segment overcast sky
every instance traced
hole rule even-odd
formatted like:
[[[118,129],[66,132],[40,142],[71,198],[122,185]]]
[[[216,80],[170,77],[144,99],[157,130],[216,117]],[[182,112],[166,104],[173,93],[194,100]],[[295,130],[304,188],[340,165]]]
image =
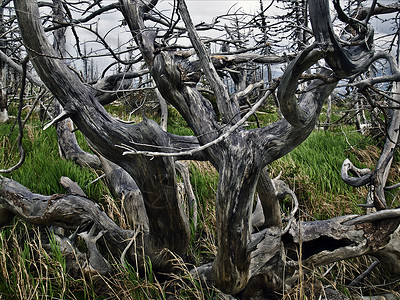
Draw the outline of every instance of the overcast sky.
[[[211,23],[216,16],[226,14],[231,8],[231,12],[237,11],[240,7],[245,13],[255,13],[259,8],[259,0],[242,0],[236,1],[214,0],[185,0],[194,23],[197,24],[202,22]],[[120,28],[119,32],[115,31],[109,32],[110,29],[121,24],[122,16],[117,12],[116,12],[103,16],[98,23],[100,33],[107,41],[111,45],[118,45],[118,39],[121,44],[131,38],[131,34],[123,31],[128,30],[128,27]],[[76,29],[79,33],[81,38],[81,42],[89,42],[87,51],[98,49],[99,44],[92,42],[96,38],[87,32],[88,31]],[[167,16],[171,16],[172,7],[174,2],[173,0],[160,0],[155,8]],[[75,41],[70,31],[68,35],[70,53],[72,54]],[[103,0],[103,5],[107,5],[115,2],[115,0]],[[100,72],[105,62],[104,60],[99,62]],[[264,1],[264,6],[266,6],[273,0]],[[221,32],[215,33],[214,31],[213,37],[221,35]],[[76,16],[76,18],[80,18],[80,16]],[[209,32],[206,36],[210,36]]]
[[[260,11],[260,0],[239,0],[235,1],[227,0],[185,0],[194,23],[197,24],[202,22],[211,23],[215,17],[227,13],[228,11],[233,12],[241,8],[244,12],[253,14]],[[120,27],[119,31],[113,31],[110,33],[106,34],[110,29],[121,24],[122,16],[117,11],[105,17],[103,17],[98,24],[104,38],[112,45],[117,45],[118,38],[121,44],[126,40],[127,42],[131,37],[131,33],[122,31],[129,29],[126,27]],[[160,0],[156,7],[160,11],[169,16],[171,15],[171,11],[174,0]],[[390,25],[379,21],[374,23],[376,32],[377,33],[387,31]],[[82,32],[81,42],[93,40],[95,38],[89,36],[87,32],[83,31]],[[274,1],[274,5],[266,11],[266,15],[272,15],[276,14],[277,10],[275,6],[276,1]],[[99,47],[97,43],[90,43],[88,51],[92,48],[93,50]],[[116,0],[103,0],[103,5],[114,3]],[[263,1],[264,8],[269,6],[273,0]],[[395,2],[395,0],[382,0],[378,1],[385,4]],[[75,40],[73,39],[69,39],[71,52]],[[222,32],[217,32],[214,37],[218,35],[222,35]],[[103,66],[99,66],[100,72]],[[100,64],[104,65],[105,61]],[[72,37],[70,33],[70,38]]]
[[[220,14],[227,13],[230,8],[234,6],[236,8],[243,8],[244,12],[253,13],[260,9],[259,8],[260,5],[259,0],[243,0],[239,1],[217,0],[190,0],[186,2],[189,10],[195,23],[203,21],[208,22],[212,21],[212,18]],[[272,1],[270,0],[268,1],[264,1],[264,6],[267,6]]]

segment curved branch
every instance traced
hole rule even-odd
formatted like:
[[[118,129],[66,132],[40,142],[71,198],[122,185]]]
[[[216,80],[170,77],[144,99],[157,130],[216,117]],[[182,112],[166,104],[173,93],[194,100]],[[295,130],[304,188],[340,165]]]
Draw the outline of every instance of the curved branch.
[[[373,174],[371,170],[367,169],[361,169],[357,168],[353,165],[349,159],[346,159],[343,163],[341,169],[341,179],[349,185],[354,187],[358,187],[363,186],[371,182],[372,174]],[[349,175],[349,171],[350,171],[354,172],[357,176],[358,177],[354,177]]]
[[[290,63],[281,79],[277,93],[280,110],[285,118],[292,126],[303,127],[315,118],[315,113],[318,112],[314,103],[307,103],[307,107],[301,107],[297,100],[296,95],[298,84],[298,80],[304,71],[308,69],[320,59],[323,57],[324,52],[320,49],[316,49],[316,45],[312,45],[304,50],[297,58]]]
[[[165,158],[158,158],[151,160],[142,156],[122,156],[122,150],[114,145],[122,143],[133,146],[138,144],[145,145],[157,145],[171,147],[171,143],[175,141],[154,122],[147,119],[138,124],[124,124],[112,118],[98,102],[90,91],[68,67],[62,61],[58,59],[47,39],[40,21],[36,0],[14,1],[22,37],[35,69],[43,81],[60,102],[84,135],[88,138],[95,149],[105,157],[124,168],[135,180],[142,191],[144,200],[149,218],[150,227],[149,242],[146,246],[150,256],[166,248],[181,255],[185,251],[189,241],[189,224],[178,201],[176,176],[173,159]],[[180,137],[181,146],[185,148],[184,137]],[[189,147],[193,142],[193,138],[187,138]],[[155,263],[165,263],[160,257]],[[147,148],[141,145],[140,151]],[[159,176],[150,176],[156,172]]]
[[[340,78],[345,78],[364,71],[369,65],[374,54],[373,39],[373,29],[369,26],[362,24],[366,29],[360,31],[359,36],[355,37],[362,42],[360,45],[354,45],[347,48],[342,47],[334,32],[330,15],[328,0],[309,0],[309,6],[310,18],[315,38],[317,42],[327,47],[327,52],[325,60],[334,71],[336,76]],[[342,17],[346,19],[343,15]]]
[[[103,105],[109,104],[118,99],[122,95],[124,94],[124,90],[129,87],[133,83],[130,80],[127,85],[123,80],[127,80],[140,77],[149,73],[149,70],[141,70],[141,71],[116,74],[102,78],[93,85],[89,87],[93,89],[93,92],[98,101]]]
[[[127,244],[126,239],[132,235],[131,231],[121,229],[92,201],[84,197],[77,195],[72,195],[58,194],[51,196],[45,196],[33,193],[23,186],[15,181],[4,177],[0,177],[0,200],[3,207],[29,223],[40,225],[59,226],[68,229],[74,230],[80,225],[89,222],[95,222],[100,230],[108,230],[108,236],[116,245],[115,249],[123,249],[123,246]]]
[[[327,83],[317,78],[311,82],[306,89],[300,96],[296,103],[292,105],[303,111],[303,116],[309,116],[309,120],[298,126],[294,126],[285,119],[282,119],[268,126],[258,129],[252,130],[250,134],[254,134],[257,136],[255,140],[260,150],[262,149],[262,154],[263,163],[266,165],[290,152],[300,144],[307,138],[314,128],[323,104],[337,85],[337,81],[334,77],[332,81]],[[321,75],[332,76],[332,72],[323,70]],[[298,118],[295,115],[292,119],[296,123]],[[293,83],[287,83],[291,85]]]
[[[130,147],[126,145],[116,145],[116,146],[128,151],[123,151],[123,155],[143,155],[153,157],[162,157],[162,156],[166,157],[191,156],[199,152],[201,152],[219,143],[225,139],[243,125],[250,116],[253,115],[262,104],[271,94],[273,90],[268,90],[263,97],[258,100],[253,106],[237,123],[232,126],[223,134],[214,140],[208,143],[189,150],[178,152],[165,152],[145,151],[141,151],[137,150],[133,147]]]
[[[133,230],[123,230],[111,220],[105,212],[94,202],[80,195],[73,195],[57,194],[50,196],[45,196],[32,193],[26,188],[15,181],[0,176],[0,216],[2,209],[17,216],[28,223],[32,224],[48,226],[59,226],[66,229],[75,230],[80,226],[85,227],[84,224],[94,224],[100,233],[102,230],[107,249],[114,255],[119,256],[127,246],[130,238],[133,234]],[[136,249],[131,249],[128,254],[129,261],[134,264],[136,255],[141,253],[141,250],[136,253]],[[148,236],[137,237],[137,247],[141,247],[142,240],[147,240]]]

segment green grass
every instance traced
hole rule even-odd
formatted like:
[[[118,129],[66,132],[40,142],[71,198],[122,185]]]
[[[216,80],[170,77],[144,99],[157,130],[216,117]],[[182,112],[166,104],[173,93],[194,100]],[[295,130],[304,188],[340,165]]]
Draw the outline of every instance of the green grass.
[[[287,155],[271,165],[276,174],[283,170],[283,179],[286,180],[295,191],[302,205],[310,207],[309,212],[313,212],[316,219],[322,219],[348,213],[359,213],[363,212],[356,205],[365,202],[365,198],[366,188],[360,188],[357,189],[349,186],[342,180],[340,174],[343,161],[348,157],[358,168],[373,167],[368,159],[367,155],[373,155],[376,150],[371,139],[365,137],[356,132],[348,132],[314,131],[302,144]],[[365,157],[360,157],[360,151],[364,151]]]
[[[62,299],[105,299],[96,293],[101,289],[99,278],[87,276],[89,277],[74,278],[66,272],[65,259],[54,239],[49,241],[49,248],[44,247],[45,234],[36,226],[27,225],[20,221],[16,221],[15,223],[2,229],[0,233],[0,299]]]
[[[28,225],[16,219],[14,224],[0,230],[0,299],[40,299],[44,298],[77,299],[165,299],[167,295],[175,295],[177,299],[212,299],[214,291],[200,283],[190,276],[188,269],[183,269],[179,276],[172,278],[160,285],[150,263],[146,266],[146,275],[139,274],[131,268],[126,268],[118,264],[115,265],[116,275],[109,278],[87,277],[72,278],[66,270],[65,260],[55,240],[50,238],[50,249],[44,249],[40,243],[41,233],[38,227]],[[88,183],[97,177],[94,171],[89,169],[80,167],[59,157],[55,130],[51,127],[44,132],[37,123],[33,122],[25,127],[23,145],[27,155],[24,164],[18,170],[6,175],[26,186],[34,192],[48,195],[65,192],[59,182],[60,176],[67,176],[78,183],[92,199],[98,201],[103,198],[107,190],[101,182],[88,186]],[[210,176],[202,169],[192,165],[190,170],[194,173],[193,182],[197,189],[196,194],[202,207],[212,210],[213,202],[212,195],[217,183],[217,176],[215,172]],[[12,123],[0,125],[0,168],[8,168],[19,160],[16,144],[17,130],[7,139]],[[208,232],[206,224],[213,223],[212,214],[200,213],[202,217],[206,218],[207,222],[202,222],[199,226],[198,236],[202,236],[201,241],[191,249],[197,252],[198,257],[208,252],[208,258],[215,254],[215,249],[209,249],[214,243],[212,231]],[[88,150],[82,135],[78,133],[78,139],[83,149]],[[179,121],[175,126],[179,127]],[[201,246],[207,242],[207,246]],[[180,262],[184,268],[184,263]]]
[[[169,107],[168,112],[168,118],[167,131],[174,134],[184,136],[190,136],[194,135],[193,131],[190,129],[187,123],[182,116],[178,113],[176,109]]]
[[[27,125],[24,131],[24,136],[23,145],[26,155],[25,163],[17,170],[9,174],[3,175],[13,179],[24,185],[34,192],[49,195],[57,193],[65,193],[64,189],[59,182],[62,176],[67,176],[77,183],[91,199],[99,201],[105,191],[104,186],[100,183],[88,184],[92,181],[97,178],[96,172],[87,168],[81,168],[74,163],[60,158],[59,154],[55,129],[51,127],[44,132],[39,125],[34,124],[32,125]],[[11,123],[0,125],[0,141],[1,145],[0,152],[0,168],[7,168],[16,163],[20,159],[16,145],[17,128],[8,140],[7,137],[11,128]],[[78,140],[83,147],[87,149],[86,143],[81,134],[78,134]]]
[[[193,162],[189,166],[191,183],[195,194],[198,205],[198,222],[195,234],[192,235],[189,252],[190,258],[196,266],[210,261],[216,254],[215,229],[216,225],[215,214],[215,196],[219,177],[217,172],[209,162]]]

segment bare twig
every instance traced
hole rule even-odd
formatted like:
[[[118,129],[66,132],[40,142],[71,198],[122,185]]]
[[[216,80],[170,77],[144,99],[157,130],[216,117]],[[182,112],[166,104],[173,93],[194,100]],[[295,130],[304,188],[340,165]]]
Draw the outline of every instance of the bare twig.
[[[349,284],[348,286],[351,287],[357,286],[362,280],[372,272],[375,267],[379,265],[380,262],[378,261],[374,261],[368,268],[367,270],[366,270],[362,273]]]

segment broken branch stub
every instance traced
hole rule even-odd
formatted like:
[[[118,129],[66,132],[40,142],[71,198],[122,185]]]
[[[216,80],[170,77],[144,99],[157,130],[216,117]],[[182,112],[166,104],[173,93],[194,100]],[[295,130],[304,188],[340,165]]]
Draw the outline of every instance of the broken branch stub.
[[[365,185],[371,182],[372,172],[371,170],[367,169],[360,169],[354,166],[349,159],[346,159],[343,163],[341,169],[341,176],[342,180],[351,186],[356,187],[364,186]],[[354,173],[358,177],[350,176],[349,174],[350,171]]]

